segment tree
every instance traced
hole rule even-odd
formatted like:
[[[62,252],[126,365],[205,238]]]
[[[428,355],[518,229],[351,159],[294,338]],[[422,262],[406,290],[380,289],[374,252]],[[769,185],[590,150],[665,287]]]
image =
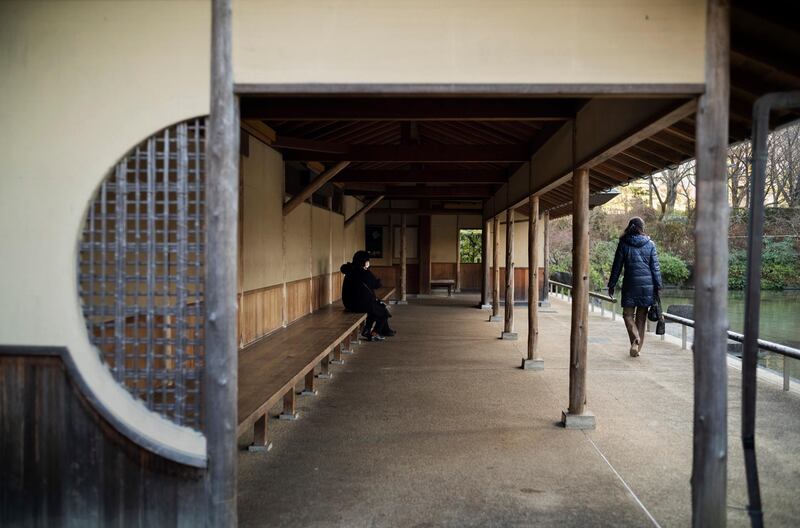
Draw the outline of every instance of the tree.
[[[694,169],[695,165],[693,161],[689,161],[652,175],[651,180],[651,189],[659,203],[660,209],[659,219],[663,219],[665,215],[673,212],[678,194],[678,188],[681,182],[687,178],[694,178]],[[660,187],[664,188],[663,196]]]

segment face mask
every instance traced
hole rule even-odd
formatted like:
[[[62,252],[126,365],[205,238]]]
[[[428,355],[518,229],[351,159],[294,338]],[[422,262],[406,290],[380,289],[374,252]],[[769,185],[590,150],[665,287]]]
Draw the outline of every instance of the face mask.
[[[364,266],[364,269],[368,269],[370,266],[370,265],[369,261],[367,261]]]

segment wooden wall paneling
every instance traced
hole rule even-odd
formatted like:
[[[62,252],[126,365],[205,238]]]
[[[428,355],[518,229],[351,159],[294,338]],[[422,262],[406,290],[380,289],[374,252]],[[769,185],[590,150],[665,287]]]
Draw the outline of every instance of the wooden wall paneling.
[[[140,525],[170,527],[204,525],[209,515],[208,500],[205,491],[204,471],[173,463],[143,449],[119,433],[97,413],[80,393],[62,358],[68,351],[59,347],[31,354],[30,347],[4,347],[0,354],[0,406],[0,443],[3,447],[0,457],[0,496],[5,504],[0,509],[0,526],[28,526],[77,525],[91,527]]]
[[[483,271],[482,264],[478,263],[461,263],[461,290],[471,290],[478,291],[481,289],[482,281],[482,275]]]
[[[310,304],[310,281],[307,279],[300,279],[286,284],[287,323],[290,323],[309,313]]]
[[[456,280],[456,275],[457,267],[456,263],[443,263],[440,262],[436,263],[431,263],[431,280],[442,279],[449,279]]]
[[[243,293],[240,303],[240,325],[241,331],[240,346],[245,346],[277,329],[282,326],[283,285],[281,284]]]
[[[514,269],[515,288],[514,297],[515,301],[527,301],[527,291],[528,279],[527,274],[528,268],[526,267]],[[499,294],[502,299],[505,295],[505,268],[501,267],[499,270]]]

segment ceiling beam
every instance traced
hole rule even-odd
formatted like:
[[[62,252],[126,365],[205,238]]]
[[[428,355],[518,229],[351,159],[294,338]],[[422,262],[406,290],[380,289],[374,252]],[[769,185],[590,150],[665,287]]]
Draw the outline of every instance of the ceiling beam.
[[[438,208],[431,208],[427,209],[421,208],[373,208],[370,213],[377,214],[390,214],[399,215],[403,214],[412,215],[480,215],[483,211],[480,209],[470,209]]]
[[[468,198],[481,199],[492,195],[496,187],[491,185],[458,185],[456,186],[438,186],[434,187],[422,186],[395,186],[380,190],[348,187],[344,190],[345,194],[359,196],[374,195],[379,194],[391,199],[463,199]]]
[[[344,225],[345,229],[347,227],[357,219],[365,214],[370,210],[375,207],[378,203],[384,199],[384,195],[380,195],[375,197],[362,207],[355,213],[350,217],[345,220]]]
[[[440,170],[430,169],[428,170],[346,170],[339,174],[333,181],[343,183],[487,183],[502,184],[508,180],[504,170],[468,169],[460,170],[446,169]]]
[[[298,194],[294,195],[290,200],[283,205],[283,216],[287,215],[310,197],[337,174],[349,165],[349,161],[343,161],[318,176],[301,190]]]
[[[455,162],[523,162],[529,159],[528,147],[524,145],[452,145],[434,144],[414,145],[358,144],[349,146],[344,153],[322,152],[311,152],[295,150],[283,150],[284,161],[302,161],[313,160],[325,162],[351,161],[356,162],[397,162],[420,163]]]
[[[493,99],[489,98],[386,98],[362,97],[342,98],[242,97],[240,104],[242,119],[257,119],[282,121],[333,120],[359,121],[400,120],[426,121],[447,120],[506,120],[542,121],[571,119],[576,113],[576,102],[570,99],[512,98]]]

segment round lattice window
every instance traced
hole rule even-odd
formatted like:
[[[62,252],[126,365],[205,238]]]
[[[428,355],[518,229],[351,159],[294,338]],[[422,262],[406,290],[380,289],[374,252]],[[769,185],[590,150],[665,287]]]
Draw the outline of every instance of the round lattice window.
[[[82,305],[90,339],[117,380],[150,409],[181,425],[200,428],[203,354],[205,118],[180,123],[151,136],[122,159],[103,181],[89,206],[79,250],[79,282]]]

